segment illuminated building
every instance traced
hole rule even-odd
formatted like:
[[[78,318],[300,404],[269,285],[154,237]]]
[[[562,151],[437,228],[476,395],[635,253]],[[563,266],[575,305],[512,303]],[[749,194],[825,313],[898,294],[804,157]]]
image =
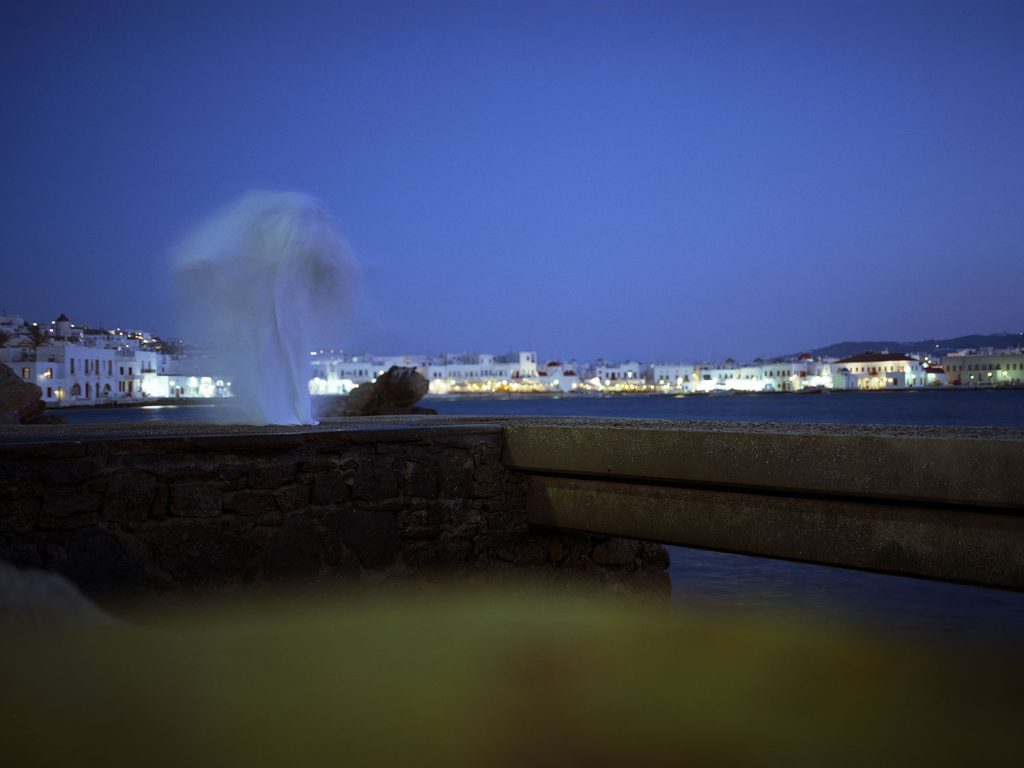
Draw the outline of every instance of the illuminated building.
[[[928,384],[923,364],[918,360],[902,354],[884,352],[880,353],[869,352],[842,359],[832,365],[833,375],[833,388],[838,389],[878,390],[885,389],[901,389],[923,387]]]
[[[970,387],[1001,386],[1024,386],[1024,350],[1020,349],[994,350],[989,348],[973,352],[964,351],[942,356],[942,367],[947,373],[950,384]]]
[[[425,375],[430,383],[430,392],[434,394],[500,392],[532,392],[545,391],[548,386],[547,381],[541,381],[542,377],[537,365],[537,354],[532,351],[521,351],[500,355],[478,353],[445,355],[436,360],[427,362]]]
[[[0,351],[0,360],[10,367],[24,380],[37,384],[42,392],[42,399],[49,404],[63,406],[137,401],[161,397],[214,397],[228,394],[229,384],[212,376],[200,374],[197,370],[179,370],[183,364],[195,369],[196,361],[172,359],[170,355],[152,348],[153,337],[144,331],[112,330],[76,327],[64,314],[46,326],[24,323],[19,316],[11,324],[13,336]],[[17,316],[4,316],[8,320]]]

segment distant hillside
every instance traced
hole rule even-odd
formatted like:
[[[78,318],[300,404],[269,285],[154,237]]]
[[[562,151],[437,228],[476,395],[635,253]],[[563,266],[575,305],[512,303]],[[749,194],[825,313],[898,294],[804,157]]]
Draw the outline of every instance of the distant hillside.
[[[885,350],[895,353],[912,353],[947,354],[953,351],[968,348],[988,347],[1003,348],[1024,345],[1024,334],[1014,333],[1000,333],[996,334],[975,334],[946,339],[930,339],[915,341],[845,341],[806,351],[814,356],[842,358],[869,351],[880,351]],[[786,357],[792,357],[799,353]]]

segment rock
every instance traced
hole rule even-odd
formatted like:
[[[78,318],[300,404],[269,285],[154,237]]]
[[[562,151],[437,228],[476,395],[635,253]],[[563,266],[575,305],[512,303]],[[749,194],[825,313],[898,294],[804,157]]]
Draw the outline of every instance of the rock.
[[[639,549],[639,541],[615,537],[611,537],[597,544],[594,548],[592,553],[593,561],[601,565],[628,565],[633,563]]]
[[[0,624],[50,624],[58,622],[103,621],[109,618],[92,603],[69,581],[59,574],[37,570],[23,570],[0,561]]]
[[[429,382],[413,368],[407,368],[392,366],[388,371],[378,377],[376,381],[362,384],[355,388],[348,396],[345,402],[344,416],[401,415],[414,413],[427,414],[437,414],[433,409],[415,408],[414,404],[428,392]]]
[[[45,409],[45,404],[42,400],[42,390],[35,384],[23,381],[10,367],[0,363],[0,415],[13,413],[17,418],[19,423],[27,423],[42,415]]]

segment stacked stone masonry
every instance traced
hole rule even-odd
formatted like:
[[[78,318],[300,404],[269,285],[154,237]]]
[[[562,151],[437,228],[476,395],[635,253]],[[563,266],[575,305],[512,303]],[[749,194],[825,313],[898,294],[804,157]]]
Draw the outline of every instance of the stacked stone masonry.
[[[632,540],[530,527],[525,520],[525,479],[501,466],[501,427],[484,426],[111,440],[0,445],[0,560],[62,572],[93,597],[135,597],[257,585],[376,583],[398,579],[483,579],[513,582],[525,577],[549,585],[598,584],[629,591],[668,591],[667,554],[662,546]]]

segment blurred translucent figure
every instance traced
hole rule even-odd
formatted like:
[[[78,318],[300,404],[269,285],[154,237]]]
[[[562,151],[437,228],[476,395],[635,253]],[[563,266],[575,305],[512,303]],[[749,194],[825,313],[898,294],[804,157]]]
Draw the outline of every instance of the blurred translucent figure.
[[[325,328],[333,336],[349,314],[357,271],[346,243],[323,205],[305,194],[252,192],[195,230],[177,250],[174,270],[190,321],[215,349],[218,364],[230,378],[237,416],[230,420],[254,424],[313,424],[309,387],[311,350],[317,336],[323,336]]]

